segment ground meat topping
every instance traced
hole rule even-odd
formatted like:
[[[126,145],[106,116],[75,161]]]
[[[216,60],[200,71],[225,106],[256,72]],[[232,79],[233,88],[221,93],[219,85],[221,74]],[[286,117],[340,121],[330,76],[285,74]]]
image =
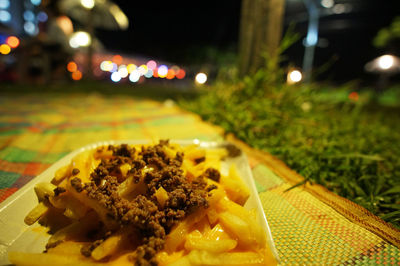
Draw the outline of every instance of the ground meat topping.
[[[85,190],[88,197],[96,201],[107,210],[107,216],[116,222],[121,227],[132,227],[142,240],[136,250],[133,260],[136,265],[158,265],[155,257],[156,253],[164,248],[165,238],[175,224],[199,208],[208,208],[207,198],[210,191],[215,188],[206,189],[207,185],[206,178],[219,180],[219,172],[212,168],[207,169],[204,174],[195,179],[191,182],[185,177],[181,168],[184,154],[178,151],[173,159],[166,154],[164,146],[169,146],[168,140],[160,141],[158,145],[143,147],[139,153],[128,145],[111,146],[107,148],[113,152],[113,156],[108,159],[102,159],[99,165],[90,175],[90,181],[82,186],[81,180],[76,177],[71,180],[71,184],[78,192]],[[129,164],[131,168],[127,173],[127,178],[131,178],[134,183],[143,182],[144,192],[132,198],[127,199],[120,196],[118,192],[118,186],[126,179],[121,179],[120,165]],[[164,188],[168,194],[168,198],[162,207],[154,194],[160,187]],[[81,252],[86,256],[90,256],[92,250],[100,244],[104,239],[95,239],[92,244],[84,247]]]
[[[61,194],[62,193],[66,192],[66,189],[62,187],[57,187],[54,189],[54,193],[56,197],[57,196]]]
[[[203,174],[204,177],[208,178],[217,182],[219,182],[220,176],[220,172],[217,170],[213,168],[207,168],[205,172]]]
[[[80,173],[80,170],[77,168],[73,168],[72,171],[72,175],[76,175]]]
[[[81,179],[77,177],[74,177],[70,182],[72,187],[78,192],[82,192],[83,191],[83,187]]]

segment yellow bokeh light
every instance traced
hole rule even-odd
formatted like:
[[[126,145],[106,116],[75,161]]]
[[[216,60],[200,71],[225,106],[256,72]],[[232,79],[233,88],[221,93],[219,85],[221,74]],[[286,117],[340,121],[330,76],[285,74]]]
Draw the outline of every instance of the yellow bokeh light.
[[[11,48],[10,46],[6,44],[2,44],[1,46],[0,44],[0,53],[6,55],[10,53],[11,52]]]
[[[132,73],[135,69],[136,71],[137,66],[134,64],[128,64],[127,67],[128,73]]]
[[[144,65],[140,65],[138,69],[138,70],[141,75],[145,75],[148,71],[148,69],[147,65],[146,65],[142,64]]]

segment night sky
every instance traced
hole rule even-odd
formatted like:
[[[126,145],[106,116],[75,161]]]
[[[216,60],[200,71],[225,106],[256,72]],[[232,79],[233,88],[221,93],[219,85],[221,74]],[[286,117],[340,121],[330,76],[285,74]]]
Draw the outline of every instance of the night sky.
[[[101,30],[97,30],[98,35],[104,46],[112,51],[137,55],[163,60],[179,64],[186,64],[199,63],[204,57],[204,50],[209,47],[213,47],[218,50],[235,52],[237,48],[241,0],[201,1],[156,1],[152,2],[146,1],[115,0],[131,21],[128,31],[109,32]],[[320,28],[319,37],[323,39],[323,44],[316,49],[315,65],[318,67],[328,62],[332,62],[332,66],[318,77],[324,79],[341,82],[356,79],[367,79],[371,77],[364,72],[363,66],[372,59],[388,51],[376,49],[372,45],[372,39],[380,28],[388,26],[394,17],[400,15],[400,0],[339,0],[335,3],[351,4],[352,9],[349,13],[325,16],[320,19]],[[307,14],[303,2],[299,0],[288,0],[285,13],[285,28],[293,21],[296,25],[296,30],[305,36],[307,27]],[[287,62],[301,67],[304,51],[304,47],[301,40],[286,52]],[[395,53],[400,51],[389,51]]]

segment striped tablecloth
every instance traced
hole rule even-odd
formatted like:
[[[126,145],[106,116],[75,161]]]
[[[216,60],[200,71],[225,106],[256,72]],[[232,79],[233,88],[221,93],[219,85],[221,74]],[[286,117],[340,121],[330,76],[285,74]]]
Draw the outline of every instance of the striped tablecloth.
[[[0,95],[0,203],[53,163],[71,151],[90,143],[106,140],[141,139],[178,139],[223,140],[223,131],[219,128],[202,121],[198,116],[180,109],[169,101],[163,103],[124,96],[104,96],[97,94],[51,94],[11,95]],[[247,153],[262,203],[272,232],[282,265],[310,264],[319,265],[372,265],[377,264],[400,265],[400,232],[357,205],[333,194],[318,185],[308,185],[285,191],[302,178],[278,160],[270,155],[253,149],[229,135],[228,140],[234,142]]]

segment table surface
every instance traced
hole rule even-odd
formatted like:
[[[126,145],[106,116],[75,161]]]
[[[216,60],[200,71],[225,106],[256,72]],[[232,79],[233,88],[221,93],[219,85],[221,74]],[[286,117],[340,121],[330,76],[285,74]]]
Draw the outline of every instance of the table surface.
[[[11,95],[0,95],[0,203],[53,163],[71,151],[90,143],[107,140],[138,139],[142,140],[169,139],[195,139],[213,141],[223,140],[223,129],[204,122],[197,116],[175,106],[172,101],[158,102],[123,96],[103,96],[99,94],[51,94]],[[281,261],[282,265],[305,264],[327,265],[354,264],[369,265],[379,264],[400,265],[400,232],[371,214],[359,206],[345,200],[317,186],[302,186],[286,191],[295,181],[292,177],[297,175],[270,155],[252,149],[245,144],[230,136],[232,141],[238,144],[247,153],[259,194]]]

